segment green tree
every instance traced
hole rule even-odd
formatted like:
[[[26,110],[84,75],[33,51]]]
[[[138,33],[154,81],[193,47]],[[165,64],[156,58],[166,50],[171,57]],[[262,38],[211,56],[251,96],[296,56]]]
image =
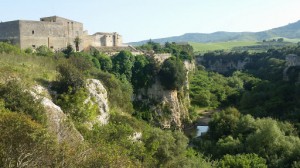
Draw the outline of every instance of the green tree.
[[[58,84],[57,88],[59,92],[66,92],[70,89],[68,88],[72,88],[72,91],[76,92],[78,90],[82,87],[84,86],[84,81],[85,79],[83,75],[74,65],[67,62],[58,65],[58,73],[59,71],[58,80]]]
[[[164,87],[165,88],[169,90],[180,89],[184,85],[186,78],[186,71],[183,64],[181,60],[174,58],[176,57],[172,57],[164,61],[161,67],[159,74],[159,78],[161,83]]]
[[[74,40],[75,48],[76,48],[76,52],[79,52],[79,46],[82,40],[77,36]]]
[[[113,69],[112,69],[114,73],[121,75],[123,74],[125,75],[127,80],[130,81],[132,76],[132,70],[134,59],[134,57],[131,52],[127,51],[121,51],[120,53],[113,57],[112,56]]]
[[[74,51],[74,50],[71,44],[70,44],[66,46],[68,47],[62,50],[62,51],[65,55],[65,57],[69,58]]]
[[[239,127],[237,127],[239,119],[240,119],[240,114],[238,110],[234,108],[228,108],[218,113],[215,113],[212,118],[212,119],[209,123],[209,129],[207,133],[208,134],[214,139],[219,139],[219,138],[228,136],[233,135],[233,132]]]
[[[142,88],[147,88],[151,86],[154,83],[159,70],[159,66],[157,62],[155,61],[153,57],[147,57],[143,55],[140,55],[135,57],[135,61],[132,70],[132,77],[131,82],[135,90]]]
[[[101,70],[108,72],[110,72],[112,70],[113,66],[113,65],[112,61],[110,57],[102,53],[96,56],[97,60],[98,59],[100,64]]]
[[[277,121],[270,118],[266,118],[264,119],[257,119],[255,123],[256,127],[256,131],[249,135],[248,136],[245,141],[246,151],[251,153],[255,153],[264,158],[266,158],[267,162],[270,167],[279,167],[277,168],[291,167],[294,161],[298,160],[300,156],[299,150],[297,149],[300,145],[300,141],[299,137],[297,137],[292,133],[294,129],[287,123],[282,123]]]
[[[177,165],[181,162],[179,158],[181,158],[185,155],[188,139],[180,132],[163,131],[158,129],[154,129],[144,135],[143,137],[145,144],[146,149],[148,153],[154,157],[158,162],[156,166],[152,165],[155,167],[159,167],[161,166],[168,165],[167,167],[171,167]]]

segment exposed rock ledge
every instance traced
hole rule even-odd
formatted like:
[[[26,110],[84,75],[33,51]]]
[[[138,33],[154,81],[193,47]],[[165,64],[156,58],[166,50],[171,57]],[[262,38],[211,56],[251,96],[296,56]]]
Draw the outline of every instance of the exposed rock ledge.
[[[99,110],[99,115],[97,116],[95,121],[87,123],[91,129],[93,125],[96,124],[104,125],[108,123],[109,119],[109,110],[107,92],[106,90],[100,81],[96,79],[88,79],[86,82],[86,87],[88,91],[89,95],[88,100],[87,98],[86,102],[91,102],[92,104],[96,104]]]
[[[63,112],[60,107],[54,104],[50,97],[48,90],[43,87],[39,85],[35,85],[32,90],[31,93],[34,97],[37,100],[41,100],[41,104],[42,104],[46,111],[47,121],[47,128],[49,132],[55,134],[59,143],[63,142],[67,142],[70,144],[76,144],[84,140],[83,136],[82,136],[71,121],[69,121],[67,117]]]

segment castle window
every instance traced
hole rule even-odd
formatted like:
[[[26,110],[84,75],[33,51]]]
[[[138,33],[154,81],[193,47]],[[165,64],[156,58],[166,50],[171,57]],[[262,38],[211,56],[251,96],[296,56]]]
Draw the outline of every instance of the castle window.
[[[55,47],[51,46],[50,48],[53,49]]]
[[[34,35],[35,31],[33,29],[32,31],[32,35]]]
[[[33,45],[31,46],[34,48],[37,46]]]

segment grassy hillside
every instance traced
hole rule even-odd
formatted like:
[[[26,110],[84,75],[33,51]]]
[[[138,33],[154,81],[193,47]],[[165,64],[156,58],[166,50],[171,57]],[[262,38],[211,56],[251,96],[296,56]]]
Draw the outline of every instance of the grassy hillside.
[[[17,78],[27,82],[33,83],[31,82],[41,80],[46,80],[50,81],[55,79],[57,73],[55,69],[55,61],[53,58],[47,57],[30,56],[28,55],[24,56],[11,54],[0,54],[0,75],[1,73],[0,81],[3,82],[8,79]]]
[[[214,43],[225,42],[232,41],[230,42],[239,41],[243,42],[250,41],[262,41],[268,39],[273,39],[279,37],[290,39],[294,42],[299,42],[298,40],[300,37],[300,21],[297,22],[289,24],[288,25],[259,32],[226,32],[222,31],[211,33],[188,33],[178,36],[169,37],[157,39],[152,39],[153,42],[161,43],[170,42],[177,42],[175,43],[183,42],[187,42],[210,43]],[[135,45],[141,45],[147,43],[148,40],[143,40],[145,41],[133,42],[132,42],[128,44]]]
[[[281,37],[273,37],[276,39],[283,38],[285,42],[297,43],[300,42],[300,38],[293,39]],[[270,39],[269,38],[269,40],[270,40]]]
[[[235,47],[251,46],[258,45],[258,43],[254,41],[242,41],[240,42],[227,42],[209,43],[203,43],[189,42],[190,45],[194,48],[194,52],[199,52],[201,53],[209,51],[218,50],[230,50],[234,48]]]

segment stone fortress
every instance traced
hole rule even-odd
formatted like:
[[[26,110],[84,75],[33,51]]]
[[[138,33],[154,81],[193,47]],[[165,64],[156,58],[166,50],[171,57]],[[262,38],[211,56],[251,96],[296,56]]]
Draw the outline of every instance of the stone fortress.
[[[87,31],[84,31],[82,23],[60,17],[54,16],[48,17],[40,18],[40,21],[35,21],[19,20],[0,23],[0,41],[8,41],[16,45],[20,46],[21,49],[32,48],[34,49],[38,47],[43,45],[55,51],[57,51],[67,47],[68,44],[72,45],[75,49],[74,42],[75,38],[78,37],[80,38],[81,42],[79,46],[79,51],[89,47],[122,47],[122,36],[115,32],[113,33],[108,33],[98,32],[92,35],[88,35]]]

